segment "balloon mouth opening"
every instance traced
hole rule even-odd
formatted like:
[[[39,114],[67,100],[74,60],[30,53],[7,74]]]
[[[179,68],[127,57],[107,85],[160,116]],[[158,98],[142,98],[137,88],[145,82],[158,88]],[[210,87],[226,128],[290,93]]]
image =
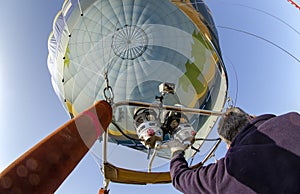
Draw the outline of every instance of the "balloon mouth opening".
[[[118,56],[123,59],[127,59],[132,60],[137,58],[143,54],[146,51],[148,43],[148,39],[147,35],[143,29],[137,26],[133,25],[125,25],[124,27],[120,28],[117,29],[112,38],[112,46],[111,44],[112,49],[116,56]]]

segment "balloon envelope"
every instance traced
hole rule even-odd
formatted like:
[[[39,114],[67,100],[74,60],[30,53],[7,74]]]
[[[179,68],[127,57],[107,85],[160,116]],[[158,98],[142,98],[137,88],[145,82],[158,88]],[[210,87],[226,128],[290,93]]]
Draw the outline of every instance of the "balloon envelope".
[[[121,102],[127,100],[151,103],[155,101],[155,97],[160,95],[158,88],[162,82],[174,83],[176,87],[175,94],[167,94],[164,99],[164,104],[169,105],[179,104],[184,107],[221,111],[224,105],[227,93],[227,75],[223,64],[219,47],[218,38],[210,12],[203,1],[199,1],[141,0],[65,0],[62,9],[57,15],[53,25],[53,31],[49,38],[49,48],[48,65],[52,78],[53,86],[67,112],[73,117],[86,109],[98,100],[113,98],[114,103]],[[133,138],[137,138],[136,130],[134,126],[133,116],[135,107],[121,106],[114,109],[114,121],[124,133]],[[197,133],[197,137],[206,137],[217,120],[217,116],[205,116],[194,114],[186,114]],[[134,149],[146,151],[145,147],[138,141],[126,138],[114,125],[110,125],[109,130],[110,142],[123,145]],[[168,150],[161,150],[157,155],[166,158],[171,158]],[[200,147],[203,142],[196,142],[195,146]],[[103,92],[108,85],[112,90]]]

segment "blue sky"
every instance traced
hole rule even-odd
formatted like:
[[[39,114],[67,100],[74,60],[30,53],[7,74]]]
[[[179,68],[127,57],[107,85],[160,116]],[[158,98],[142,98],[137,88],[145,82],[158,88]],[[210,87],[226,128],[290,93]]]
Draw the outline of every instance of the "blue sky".
[[[233,99],[237,91],[237,105],[243,108],[250,113],[258,115],[265,113],[281,114],[290,111],[300,111],[300,92],[299,88],[300,78],[300,45],[300,11],[285,0],[253,0],[245,1],[229,0],[223,1],[212,0],[207,2],[212,11],[218,29],[223,57],[230,76],[230,93]],[[23,1],[12,0],[2,2],[2,10],[0,14],[0,93],[0,167],[1,171],[19,156],[69,119],[66,113],[53,90],[47,66],[47,40],[52,28],[53,19],[63,2],[62,0],[51,1],[47,0],[31,0]],[[89,153],[81,162],[56,193],[97,193],[102,184],[102,179],[97,164]],[[118,184],[111,183],[110,188],[112,193],[179,193],[170,184],[164,185],[153,185],[141,186]],[[218,151],[217,157],[222,156],[226,152],[223,144]],[[236,82],[234,71],[236,71],[238,78]]]

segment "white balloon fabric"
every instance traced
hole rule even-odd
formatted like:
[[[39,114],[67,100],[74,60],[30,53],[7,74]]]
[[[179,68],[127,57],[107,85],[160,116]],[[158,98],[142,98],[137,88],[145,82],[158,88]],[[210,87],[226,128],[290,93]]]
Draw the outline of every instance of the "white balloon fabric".
[[[221,111],[224,105],[227,93],[227,75],[222,60],[218,42],[218,36],[210,12],[202,0],[195,1],[163,0],[65,0],[62,9],[57,15],[53,25],[53,31],[49,38],[49,48],[48,65],[54,89],[68,113],[73,117],[86,109],[98,100],[106,99],[104,91],[108,83],[113,92],[113,102],[115,103],[127,100],[151,103],[155,101],[155,97],[160,95],[158,85],[164,82],[174,83],[176,87],[175,95],[165,95],[164,103],[168,105],[180,104],[185,107]],[[136,138],[136,133],[133,123],[133,114],[134,108],[124,106],[114,110],[114,120],[125,134]],[[190,122],[198,132],[196,137],[206,137],[218,118],[213,116],[188,115]],[[127,138],[115,128],[112,124],[109,129],[110,141],[140,150],[146,150],[141,143]],[[159,156],[170,158],[169,153],[161,152]],[[202,146],[200,141],[196,147]]]

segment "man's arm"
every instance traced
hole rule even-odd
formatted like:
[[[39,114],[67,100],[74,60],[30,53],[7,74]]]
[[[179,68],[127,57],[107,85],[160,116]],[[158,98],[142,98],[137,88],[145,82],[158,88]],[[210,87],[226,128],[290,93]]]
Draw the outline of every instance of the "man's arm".
[[[190,169],[183,155],[183,153],[181,153],[174,156],[171,161],[171,165],[170,170],[173,186],[180,191],[186,194],[191,193],[216,193],[217,183],[217,175],[216,171],[217,167],[215,164],[208,165],[210,166],[194,169]]]
[[[185,171],[189,170],[188,165],[183,155],[183,152],[179,153],[181,154],[177,154],[174,156],[173,157],[170,164],[170,172],[173,186],[177,189],[182,192],[184,192],[185,187],[184,180],[181,180],[181,173]]]
[[[250,188],[238,181],[234,177],[230,175],[226,169],[226,159],[222,158],[215,163],[209,165],[194,169],[190,169],[186,161],[182,151],[182,153],[173,156],[170,165],[170,170],[172,182],[174,187],[180,191],[186,194],[202,194],[235,193],[248,193],[246,194],[255,193]]]

